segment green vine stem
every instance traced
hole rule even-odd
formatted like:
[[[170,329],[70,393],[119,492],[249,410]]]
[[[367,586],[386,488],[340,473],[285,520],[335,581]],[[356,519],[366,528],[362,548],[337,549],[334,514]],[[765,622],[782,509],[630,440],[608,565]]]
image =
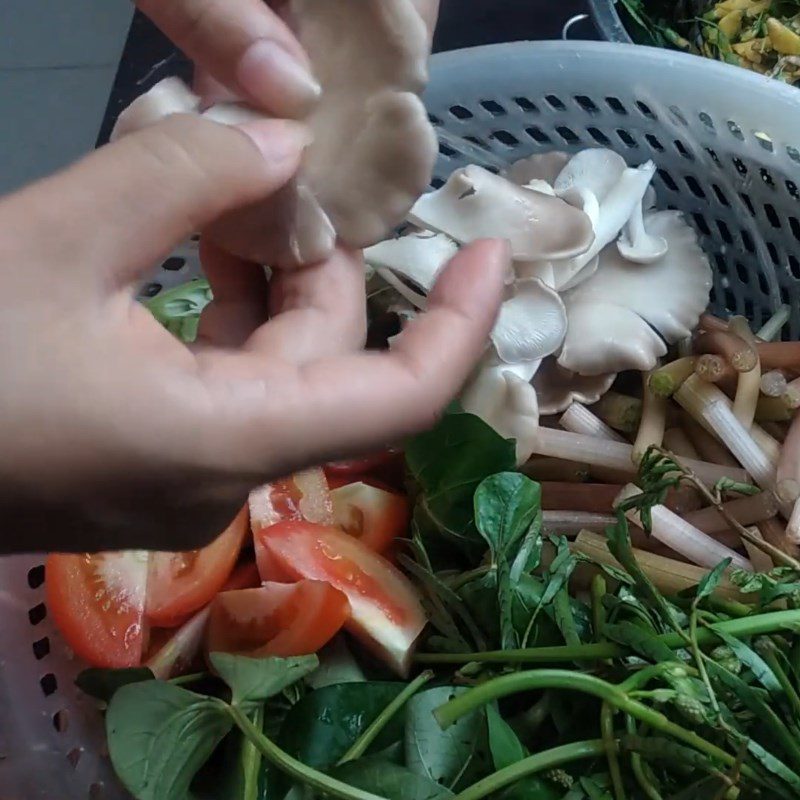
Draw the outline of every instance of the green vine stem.
[[[639,753],[631,752],[630,756],[633,775],[642,791],[648,800],[664,800],[648,774],[647,765]],[[637,735],[636,722],[634,718],[628,715],[626,718],[626,728],[629,736],[633,736]]]
[[[619,763],[617,742],[614,731],[614,709],[609,703],[603,702],[601,709],[601,732],[613,788],[615,800],[626,800],[625,790]]]
[[[224,708],[244,735],[259,751],[268,762],[292,778],[330,797],[334,797],[340,800],[384,800],[378,796],[348,785],[310,767],[295,759],[276,745],[255,726],[244,711],[238,706],[224,704]]]
[[[518,693],[548,689],[557,689],[582,692],[596,697],[624,713],[634,717],[652,728],[688,745],[725,766],[732,766],[737,762],[735,757],[695,733],[684,728],[671,721],[663,714],[631,698],[616,686],[591,675],[553,669],[522,672],[494,679],[458,697],[439,708],[433,713],[444,730],[466,714],[501,698]],[[743,772],[753,778],[752,770],[743,768]]]
[[[389,722],[418,691],[434,677],[434,673],[430,670],[421,674],[400,693],[378,716],[367,728],[339,761],[337,766],[361,757],[380,734]]]
[[[559,767],[580,760],[602,756],[605,752],[605,746],[602,740],[588,740],[568,744],[528,757],[481,780],[454,796],[451,800],[480,800],[534,774]]]
[[[625,647],[609,642],[603,642],[574,646],[561,646],[475,653],[452,654],[448,653],[423,653],[417,655],[416,660],[421,663],[430,664],[499,663],[504,664],[547,664],[574,661],[596,661],[627,656],[630,652]],[[714,634],[716,630],[738,638],[770,634],[785,630],[791,631],[800,625],[800,610],[792,610],[772,612],[720,622],[698,631],[697,636],[698,646],[716,645],[721,640]],[[684,638],[675,633],[667,633],[656,638],[672,649],[684,646]]]

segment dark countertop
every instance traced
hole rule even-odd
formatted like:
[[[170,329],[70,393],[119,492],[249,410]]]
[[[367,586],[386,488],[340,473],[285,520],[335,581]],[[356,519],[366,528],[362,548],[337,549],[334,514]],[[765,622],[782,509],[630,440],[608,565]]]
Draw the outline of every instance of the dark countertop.
[[[585,11],[584,0],[442,0],[442,10],[434,46],[436,52],[507,41],[560,38],[563,24],[575,15]],[[137,96],[165,77],[176,74],[189,77],[192,65],[138,12],[134,18],[100,134],[99,143],[106,142],[117,115]],[[583,38],[596,38],[591,24],[587,22],[576,28],[576,34]]]

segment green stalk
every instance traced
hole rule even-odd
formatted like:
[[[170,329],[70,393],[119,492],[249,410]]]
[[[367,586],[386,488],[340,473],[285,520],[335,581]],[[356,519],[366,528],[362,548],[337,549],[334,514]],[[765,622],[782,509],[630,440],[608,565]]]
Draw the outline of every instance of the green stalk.
[[[240,707],[224,704],[223,706],[243,735],[251,742],[269,763],[292,778],[328,796],[346,800],[384,800],[378,796],[350,786],[306,765],[292,757],[276,745],[257,728]]]
[[[565,745],[528,757],[485,778],[456,795],[450,800],[481,800],[531,775],[544,771],[558,768],[566,764],[585,759],[602,756],[606,750],[602,740],[589,740]]]
[[[359,759],[377,738],[391,720],[420,689],[434,677],[434,673],[429,670],[421,674],[411,683],[386,707],[353,744],[337,763],[337,767],[349,761]]]
[[[779,661],[775,649],[775,644],[771,641],[766,641],[763,648],[760,653],[775,675],[783,690],[788,700],[795,719],[800,720],[800,696],[797,691],[790,678],[786,673]]]
[[[592,618],[594,637],[596,642],[602,642],[604,638],[603,634],[606,618],[605,609],[603,605],[603,599],[607,592],[607,584],[602,574],[598,574],[593,577],[591,588],[591,602]]]
[[[648,800],[664,800],[649,776],[647,775],[646,764],[641,755],[631,751],[631,763],[632,771],[637,782],[642,791]],[[633,736],[637,735],[636,723],[633,717],[627,715],[626,720],[626,728],[629,735]]]
[[[198,673],[190,674],[170,679],[168,682],[176,686],[182,686],[198,682],[199,681],[204,680],[210,677],[210,672],[200,672]]]
[[[605,642],[574,646],[561,646],[476,653],[453,654],[447,653],[423,653],[415,656],[419,663],[434,664],[495,663],[506,664],[524,663],[531,664],[545,664],[572,661],[596,661],[611,658],[620,658],[629,654],[629,649],[611,642]],[[714,634],[716,630],[738,638],[770,634],[786,630],[791,631],[800,624],[800,610],[793,610],[772,612],[720,622],[698,631],[697,640],[700,646],[715,645],[721,640]],[[685,647],[685,638],[675,633],[667,633],[656,637],[670,648]]]
[[[605,701],[601,708],[601,733],[613,788],[615,800],[626,800],[625,791],[618,756],[618,743],[615,738],[613,714],[613,707]]]
[[[244,775],[244,788],[243,795],[245,800],[256,800],[259,796],[259,784],[262,762],[262,755],[252,741],[245,739],[242,745],[243,749],[242,756],[242,767]],[[253,717],[254,726],[259,730],[263,731],[265,715],[265,708],[262,703],[255,711]]]
[[[503,697],[523,692],[550,689],[577,691],[594,696],[651,727],[684,743],[724,765],[730,766],[736,763],[735,757],[693,732],[678,725],[659,712],[629,697],[616,686],[591,675],[571,671],[554,669],[521,672],[494,679],[452,700],[435,711],[434,715],[444,730],[465,715]]]

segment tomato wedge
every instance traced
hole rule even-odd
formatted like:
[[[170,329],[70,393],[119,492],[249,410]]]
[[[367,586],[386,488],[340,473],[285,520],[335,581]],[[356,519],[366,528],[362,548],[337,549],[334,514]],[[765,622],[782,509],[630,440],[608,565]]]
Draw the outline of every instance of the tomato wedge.
[[[381,452],[360,458],[328,463],[324,468],[326,475],[333,486],[336,480],[340,486],[342,481],[349,482],[360,480],[367,475],[381,478],[394,486],[402,486],[404,464],[402,452],[393,448],[387,448]]]
[[[358,539],[375,552],[384,553],[391,548],[397,538],[407,535],[410,521],[410,509],[407,497],[364,482],[357,482],[340,487],[331,492],[334,514],[334,524]]]
[[[151,555],[147,584],[146,616],[152,625],[160,627],[176,627],[182,625],[190,615],[207,605],[224,586],[235,566],[248,531],[248,511],[245,507],[222,535],[202,550],[185,553],[155,553]]]
[[[260,588],[220,593],[212,604],[206,642],[207,652],[224,652],[259,657],[272,656],[287,657],[313,654],[322,648],[339,632],[349,614],[349,604],[345,595],[329,584],[317,581],[303,580],[295,584],[267,583]]]
[[[333,512],[327,479],[323,469],[317,468],[297,473],[291,477],[268,484],[252,492],[249,501],[252,533],[283,521],[296,520],[305,520],[321,524],[332,524]]]
[[[345,627],[358,637],[391,667],[401,674],[407,674],[414,645],[427,621],[418,594],[408,579],[387,561],[358,540],[339,529],[302,522],[285,522],[262,530],[257,535],[257,553],[260,549],[266,556],[259,563],[263,579],[280,581],[306,579],[327,582],[345,594],[350,604],[351,613]]]
[[[146,645],[147,629],[144,616],[149,554],[137,551],[90,555],[50,555],[46,563],[46,601],[49,612],[66,642],[79,657],[95,668],[123,668],[139,666]]]

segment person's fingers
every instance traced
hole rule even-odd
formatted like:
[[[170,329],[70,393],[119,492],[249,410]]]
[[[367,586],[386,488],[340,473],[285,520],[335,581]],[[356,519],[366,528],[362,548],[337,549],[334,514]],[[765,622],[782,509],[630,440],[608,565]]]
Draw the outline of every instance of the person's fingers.
[[[417,9],[428,27],[431,38],[433,37],[438,19],[440,4],[440,0],[412,0],[413,4]]]
[[[259,107],[280,117],[303,118],[320,97],[321,88],[312,74],[307,57],[292,33],[280,17],[261,0],[136,0],[138,7],[146,14],[195,62],[232,90]]]
[[[366,338],[366,326],[365,268],[362,255],[339,247],[330,258],[316,265],[297,270],[275,272],[270,282],[270,321],[253,335],[247,345],[248,350],[296,364],[301,364],[362,349]]]
[[[363,452],[430,426],[447,403],[457,394],[483,351],[497,315],[511,256],[507,242],[481,241],[461,251],[442,276],[430,299],[430,308],[401,334],[390,354],[369,353],[319,360],[297,370],[280,363],[255,361],[250,354],[213,354],[201,363],[204,413],[212,413],[213,423],[204,423],[203,452],[218,455],[222,452],[230,454],[229,464],[257,476],[261,470],[286,471],[358,452]]]
[[[106,283],[131,281],[170,251],[174,245],[229,210],[252,203],[284,186],[295,175],[310,137],[307,129],[299,123],[273,120],[258,121],[234,128],[194,117],[178,115],[108,145],[62,173],[0,201],[0,221],[4,230],[15,231],[26,249],[26,263],[67,264],[104,278]]]
[[[269,309],[268,305],[269,290],[264,268],[257,264],[239,259],[219,249],[204,238],[200,245],[200,258],[204,273],[212,289],[213,299],[201,315],[196,345],[211,345],[224,348],[234,348],[243,346],[258,328],[268,321]]]
[[[233,91],[217,80],[206,70],[197,65],[194,71],[192,86],[193,91],[201,100],[201,109],[204,110],[218,103],[238,103],[243,99]]]

